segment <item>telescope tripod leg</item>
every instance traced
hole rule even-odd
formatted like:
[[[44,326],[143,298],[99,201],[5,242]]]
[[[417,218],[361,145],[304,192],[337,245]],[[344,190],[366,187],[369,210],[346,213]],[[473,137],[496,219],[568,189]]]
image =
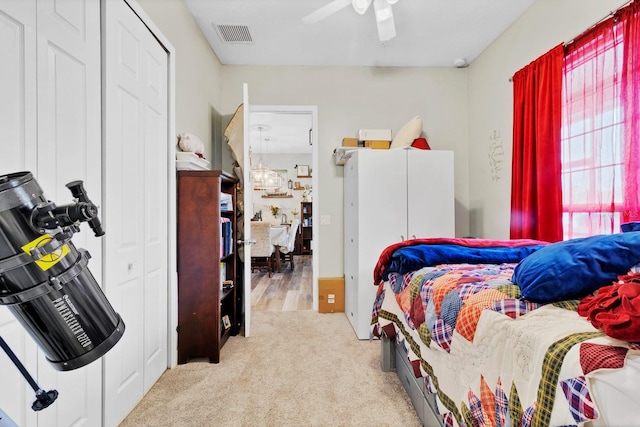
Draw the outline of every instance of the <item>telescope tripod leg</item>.
[[[32,388],[36,395],[36,399],[32,405],[32,410],[37,411],[41,410],[52,404],[58,398],[58,392],[55,390],[51,390],[47,392],[41,389],[8,345],[0,335],[0,346],[4,351]],[[4,427],[2,423],[2,418],[0,418],[0,427]],[[0,417],[3,413],[0,409]]]

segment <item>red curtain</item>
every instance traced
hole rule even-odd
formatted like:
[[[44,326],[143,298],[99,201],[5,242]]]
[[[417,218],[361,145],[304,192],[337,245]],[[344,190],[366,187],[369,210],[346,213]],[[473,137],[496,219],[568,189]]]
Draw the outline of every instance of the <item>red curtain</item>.
[[[562,240],[561,137],[561,117],[563,66],[564,50],[563,45],[559,45],[513,75],[514,95],[514,112],[510,235],[511,239],[526,238],[554,242]]]
[[[623,195],[623,206],[621,222],[640,221],[640,188],[639,184],[640,164],[640,35],[640,3],[635,2],[620,11],[616,18],[623,26],[624,42],[622,81],[622,103],[624,111],[624,125],[625,129],[624,142],[624,172]]]

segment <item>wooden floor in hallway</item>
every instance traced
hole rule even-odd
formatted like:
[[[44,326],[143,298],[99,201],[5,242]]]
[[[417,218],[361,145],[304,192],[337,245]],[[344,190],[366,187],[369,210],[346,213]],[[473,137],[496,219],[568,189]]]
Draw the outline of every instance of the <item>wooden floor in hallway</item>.
[[[272,272],[270,279],[266,270],[256,270],[252,275],[251,283],[252,289],[251,295],[252,305],[252,310],[259,311],[293,311],[312,310],[313,305],[312,290],[312,255],[294,255],[294,271],[291,270],[289,263],[282,264],[282,273]]]

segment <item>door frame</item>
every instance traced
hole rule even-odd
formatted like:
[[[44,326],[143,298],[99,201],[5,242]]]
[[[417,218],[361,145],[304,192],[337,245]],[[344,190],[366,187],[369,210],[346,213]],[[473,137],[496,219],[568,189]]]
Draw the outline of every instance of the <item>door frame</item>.
[[[261,105],[249,104],[248,117],[249,121],[252,113],[292,113],[311,114],[312,118],[312,129],[311,133],[312,153],[312,182],[313,196],[312,198],[314,217],[318,217],[312,223],[312,262],[313,310],[318,311],[318,285],[319,263],[320,256],[319,251],[319,217],[320,207],[318,169],[318,107],[314,105]],[[248,144],[248,138],[245,138],[245,144]],[[250,292],[245,298],[251,298]]]
[[[176,189],[176,167],[175,158],[176,154],[175,133],[175,88],[176,52],[174,47],[143,9],[136,0],[124,0],[158,41],[168,54],[168,83],[167,101],[168,107],[167,116],[168,120],[167,133],[167,168],[168,172],[167,199],[168,236],[167,279],[168,288],[167,293],[167,339],[168,346],[167,353],[167,367],[171,368],[177,366],[177,333],[176,329],[178,316],[177,291],[177,212]]]

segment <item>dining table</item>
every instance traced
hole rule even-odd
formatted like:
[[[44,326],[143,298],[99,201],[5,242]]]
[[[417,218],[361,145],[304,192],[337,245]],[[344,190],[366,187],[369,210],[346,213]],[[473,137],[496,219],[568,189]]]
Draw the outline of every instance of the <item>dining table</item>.
[[[281,274],[282,270],[280,251],[281,247],[287,248],[289,241],[289,230],[290,224],[281,224],[277,225],[271,225],[270,232],[271,242],[274,247],[276,266],[277,271]]]

